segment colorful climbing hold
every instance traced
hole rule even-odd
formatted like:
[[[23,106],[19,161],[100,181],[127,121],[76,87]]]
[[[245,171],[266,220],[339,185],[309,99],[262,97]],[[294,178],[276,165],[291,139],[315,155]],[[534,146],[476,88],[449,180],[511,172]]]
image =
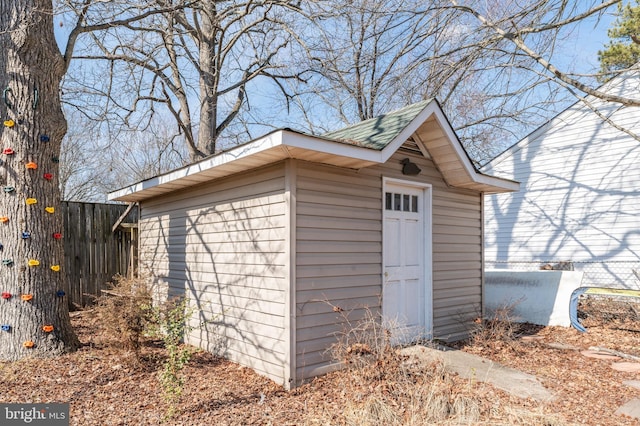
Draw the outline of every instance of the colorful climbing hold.
[[[5,223],[9,222],[9,217],[5,216],[1,216],[3,217],[0,217],[0,223]]]
[[[27,263],[29,267],[30,266],[39,266],[40,264],[40,262],[38,260],[34,259],[29,259]]]
[[[12,259],[3,259],[2,262],[2,264],[6,266],[10,266],[14,263]]]
[[[6,155],[11,155],[15,154],[15,151],[11,148],[7,148],[3,149],[2,153]]]
[[[58,163],[60,162],[59,157],[55,156],[53,156],[52,155],[51,160],[54,163]]]
[[[33,295],[31,294],[22,294],[21,296],[21,300],[24,301],[31,301],[33,299]]]
[[[23,343],[23,347],[29,349],[34,347],[34,342],[32,341],[26,341],[24,342]]]
[[[48,180],[52,180],[53,178],[53,174],[49,173],[44,173],[43,178],[44,176],[44,179]]]
[[[15,191],[15,187],[11,186],[5,186],[3,189],[5,193],[10,193]]]
[[[11,293],[7,292],[2,292],[1,297],[6,300],[10,299],[12,297]]]
[[[43,331],[47,333],[49,333],[53,331],[54,330],[54,326],[52,325],[44,325],[42,328]]]
[[[48,213],[53,214],[55,212],[55,208],[50,206],[46,207],[45,206],[45,211]]]
[[[33,170],[37,169],[37,164],[34,162],[29,162],[25,164],[25,167],[28,169],[33,169]]]
[[[4,126],[8,128],[11,128],[15,126],[15,124],[14,120],[10,120],[12,119],[4,121]]]
[[[53,235],[52,235],[54,239],[60,239],[62,238],[62,234],[60,233],[53,233]]]
[[[59,297],[64,297],[66,293],[63,290],[59,290],[56,292],[56,296]]]
[[[55,272],[59,272],[61,268],[61,266],[59,265],[53,265],[49,268]]]
[[[50,140],[49,136],[42,134],[44,135],[40,135],[40,142],[49,142]]]
[[[0,327],[2,331],[6,332],[10,332],[11,330],[11,326],[7,324],[4,324]]]
[[[37,203],[37,199],[33,198],[27,198],[26,200],[26,204],[28,205],[32,205]]]
[[[31,233],[28,231],[23,231],[21,234],[21,238],[24,239],[29,239],[31,237]]]

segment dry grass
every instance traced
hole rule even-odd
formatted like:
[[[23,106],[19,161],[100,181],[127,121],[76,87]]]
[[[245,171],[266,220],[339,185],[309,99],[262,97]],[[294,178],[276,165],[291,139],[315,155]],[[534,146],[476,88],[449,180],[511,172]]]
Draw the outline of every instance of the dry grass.
[[[347,366],[347,370],[333,376],[334,384],[350,396],[343,409],[340,423],[348,425],[423,425],[427,424],[450,425],[483,424],[488,418],[492,418],[491,424],[550,425],[562,424],[557,417],[544,412],[540,407],[530,411],[506,404],[495,405],[491,396],[495,393],[485,385],[474,381],[466,381],[445,371],[442,361],[434,361],[428,364],[412,360],[390,344],[390,333],[381,326],[380,317],[375,313],[368,311],[364,319],[355,323],[345,320],[348,326],[340,335],[338,341],[332,348],[332,355]],[[488,339],[490,334],[498,338],[512,338],[511,332],[516,326],[509,327],[501,321],[493,321],[483,337]],[[335,419],[335,413],[326,413],[325,419]]]

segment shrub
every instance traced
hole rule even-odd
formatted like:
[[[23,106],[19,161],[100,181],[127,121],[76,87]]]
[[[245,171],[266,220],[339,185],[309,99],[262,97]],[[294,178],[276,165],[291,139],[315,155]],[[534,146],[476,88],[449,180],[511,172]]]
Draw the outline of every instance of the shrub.
[[[163,396],[169,405],[166,415],[167,419],[173,418],[177,409],[177,405],[180,401],[185,382],[182,371],[189,362],[193,353],[191,347],[181,344],[185,334],[191,330],[189,320],[193,312],[188,306],[188,298],[174,298],[164,303],[161,307],[153,309],[153,326],[149,330],[150,334],[163,340],[167,355],[162,367],[159,377],[163,392]]]
[[[153,319],[152,297],[148,281],[143,278],[127,278],[120,276],[116,276],[108,291],[96,300],[95,315],[101,326],[106,343],[133,351],[139,356],[141,342],[146,330]]]

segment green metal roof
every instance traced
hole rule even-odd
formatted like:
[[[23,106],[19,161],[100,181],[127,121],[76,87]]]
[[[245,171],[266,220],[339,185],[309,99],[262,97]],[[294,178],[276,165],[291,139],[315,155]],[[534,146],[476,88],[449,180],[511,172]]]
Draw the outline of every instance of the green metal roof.
[[[366,120],[351,126],[325,134],[321,137],[376,150],[382,150],[392,141],[396,138],[403,129],[417,117],[432,100],[426,100],[408,106],[398,110],[372,119]]]

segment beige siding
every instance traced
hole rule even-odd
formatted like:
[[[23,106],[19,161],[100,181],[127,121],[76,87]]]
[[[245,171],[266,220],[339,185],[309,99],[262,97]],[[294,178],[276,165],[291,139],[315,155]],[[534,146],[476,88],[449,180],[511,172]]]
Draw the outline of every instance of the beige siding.
[[[431,160],[410,152],[397,152],[386,164],[357,171],[346,170],[300,162],[298,166],[297,209],[298,230],[297,235],[297,377],[301,378],[325,372],[332,364],[330,355],[325,351],[344,330],[342,314],[334,312],[334,305],[349,313],[349,319],[353,322],[367,314],[363,307],[371,308],[375,312],[380,309],[382,246],[382,177],[411,180],[432,185],[433,277],[433,325],[434,337],[447,340],[453,340],[465,337],[471,321],[481,313],[481,196],[477,192],[453,188],[447,185]],[[402,176],[400,160],[409,156],[422,170],[418,177]]]
[[[471,321],[481,314],[482,233],[481,194],[470,190],[454,188],[448,185],[430,159],[421,156],[399,151],[382,166],[371,169],[371,173],[399,179],[414,180],[432,185],[432,243],[433,265],[432,277],[433,281],[433,337],[444,340],[454,340],[466,337]],[[400,160],[408,157],[421,168],[422,172],[416,177],[402,176]]]
[[[296,245],[297,250],[296,299],[297,330],[296,335],[297,379],[305,378],[325,372],[332,364],[332,357],[327,350],[336,340],[336,336],[347,329],[343,315],[348,315],[349,320],[356,321],[366,314],[366,309],[378,311],[381,285],[381,181],[349,170],[299,161],[297,169],[297,222]],[[335,312],[342,308],[343,313]]]
[[[279,164],[147,201],[142,204],[140,227],[140,263],[142,268],[152,272],[159,291],[159,297],[187,296],[195,312],[190,323],[193,329],[187,338],[188,342],[208,350],[216,351],[239,363],[250,367],[284,385],[288,338],[285,325],[285,293],[288,288],[286,269],[288,264],[286,207],[284,193],[284,164]]]

